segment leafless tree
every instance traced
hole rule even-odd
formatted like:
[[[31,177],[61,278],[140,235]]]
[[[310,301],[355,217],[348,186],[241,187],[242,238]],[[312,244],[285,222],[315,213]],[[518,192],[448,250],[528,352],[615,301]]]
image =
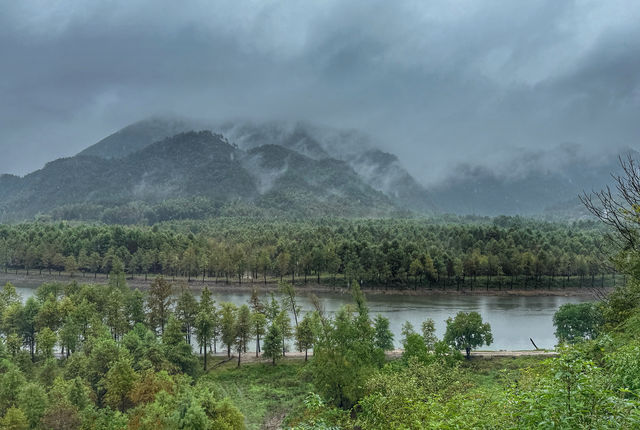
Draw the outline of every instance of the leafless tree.
[[[638,232],[640,228],[640,166],[629,152],[626,156],[620,156],[619,160],[622,170],[622,174],[612,174],[614,181],[614,187],[608,186],[602,190],[589,193],[585,192],[579,196],[581,201],[589,211],[604,223],[612,228],[615,241],[622,249],[628,250],[639,251],[640,239]]]

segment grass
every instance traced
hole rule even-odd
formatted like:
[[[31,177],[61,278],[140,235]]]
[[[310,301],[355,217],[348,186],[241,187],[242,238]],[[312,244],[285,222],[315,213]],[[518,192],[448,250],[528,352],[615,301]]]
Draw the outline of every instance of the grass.
[[[247,363],[237,369],[235,360],[210,371],[205,377],[218,383],[225,393],[245,416],[245,421],[248,429],[260,429],[270,422],[276,423],[273,427],[277,428],[284,417],[293,413],[303,404],[303,399],[314,389],[311,383],[301,373],[305,365],[303,360],[288,360],[274,365],[258,363]]]
[[[314,390],[311,382],[304,374],[305,364],[303,360],[288,360],[279,362],[276,366],[262,363],[246,363],[237,369],[235,359],[209,371],[204,377],[216,382],[245,416],[247,429],[279,428],[286,416],[293,417],[302,407],[304,398]],[[478,357],[462,361],[461,366],[472,384],[478,389],[500,391],[517,380],[523,369],[538,365],[548,357],[524,356],[522,357],[502,357],[482,358]]]
[[[498,386],[503,387],[507,386],[516,381],[519,377],[521,370],[538,365],[549,357],[531,356],[522,356],[520,357],[493,357],[489,358],[479,357],[472,358],[469,360],[463,360],[461,367],[466,371],[471,381],[479,387],[492,388]]]

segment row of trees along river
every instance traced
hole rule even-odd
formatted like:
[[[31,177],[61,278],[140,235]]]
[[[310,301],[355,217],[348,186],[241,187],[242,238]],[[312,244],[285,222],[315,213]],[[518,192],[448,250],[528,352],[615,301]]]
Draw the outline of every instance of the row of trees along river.
[[[270,221],[242,218],[160,224],[152,227],[33,222],[14,225],[0,225],[0,270],[42,274],[63,273],[72,276],[107,276],[112,271],[124,271],[129,277],[161,274],[168,278],[183,277],[190,281],[196,279],[229,283],[275,282],[287,277],[295,286],[312,282],[329,285],[347,285],[355,279],[365,288],[538,288],[592,286],[604,286],[616,284],[615,271],[606,255],[603,228],[592,222],[554,223],[511,217],[493,218],[448,218],[385,220],[354,220]]]

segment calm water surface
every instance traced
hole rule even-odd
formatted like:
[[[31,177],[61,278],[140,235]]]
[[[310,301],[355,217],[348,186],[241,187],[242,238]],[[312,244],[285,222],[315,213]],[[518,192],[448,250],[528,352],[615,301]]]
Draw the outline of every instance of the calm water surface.
[[[552,320],[552,316],[560,306],[566,303],[579,303],[589,299],[582,297],[533,296],[483,296],[445,295],[411,296],[387,294],[389,295],[371,295],[367,297],[371,312],[371,317],[380,314],[388,318],[395,337],[395,345],[399,347],[401,337],[400,333],[402,324],[406,321],[411,322],[418,332],[422,321],[431,317],[436,323],[437,336],[442,337],[445,330],[445,320],[460,311],[478,311],[485,321],[491,324],[494,340],[491,346],[481,348],[491,350],[509,350],[534,349],[528,338],[532,338],[540,348],[553,348],[556,342]],[[350,295],[337,293],[323,293],[318,295],[327,313],[333,313],[341,306],[352,301]],[[247,303],[250,296],[249,292],[240,292],[234,293],[213,291],[212,296],[218,302],[228,301],[238,305]],[[16,288],[25,300],[34,293],[33,287],[20,286]],[[303,311],[313,310],[309,299],[304,295],[298,298]],[[264,295],[264,300],[268,299],[268,295]]]

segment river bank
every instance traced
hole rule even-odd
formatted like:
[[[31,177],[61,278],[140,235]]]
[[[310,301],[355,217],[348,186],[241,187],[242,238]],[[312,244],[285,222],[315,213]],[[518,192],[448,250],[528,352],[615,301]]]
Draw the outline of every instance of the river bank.
[[[488,289],[477,285],[472,288],[468,285],[461,288],[454,285],[445,286],[417,287],[408,285],[401,287],[386,288],[382,287],[370,288],[365,286],[361,289],[368,295],[394,295],[417,296],[442,295],[507,296],[546,296],[600,298],[612,291],[614,287],[566,287],[510,288],[506,286],[499,288],[492,287]],[[103,285],[109,282],[108,278],[104,275],[90,275],[59,273],[43,273],[9,272],[0,274],[0,284],[11,283],[17,287],[30,288],[35,288],[44,283],[51,282],[69,283],[73,282]],[[181,288],[186,286],[195,291],[202,291],[205,287],[212,291],[227,292],[246,292],[251,291],[255,288],[266,293],[278,291],[277,279],[268,279],[267,283],[246,281],[241,283],[231,281],[227,282],[223,279],[203,279],[172,277],[165,278],[173,283],[176,288]],[[296,281],[296,287],[300,292],[317,293],[350,294],[348,288],[341,286],[333,286],[309,281],[305,283]],[[125,279],[130,287],[144,290],[148,288],[155,276],[136,276]]]
[[[551,358],[558,355],[557,351],[547,350],[504,350],[500,351],[472,351],[470,355],[470,359],[486,359],[488,360],[496,358],[543,357]],[[238,358],[236,353],[232,354],[229,358],[225,352],[218,351],[216,354],[210,354],[214,361],[210,368],[212,369],[228,362],[237,363]],[[271,359],[263,358],[262,356],[256,357],[255,353],[248,352],[241,356],[241,363],[262,363],[267,364],[271,363]],[[287,354],[279,360],[304,360],[305,352],[293,351],[285,353]],[[395,349],[390,351],[386,351],[384,356],[389,360],[397,359],[401,357],[404,351],[401,349]],[[308,359],[312,358],[313,353],[309,350]]]

